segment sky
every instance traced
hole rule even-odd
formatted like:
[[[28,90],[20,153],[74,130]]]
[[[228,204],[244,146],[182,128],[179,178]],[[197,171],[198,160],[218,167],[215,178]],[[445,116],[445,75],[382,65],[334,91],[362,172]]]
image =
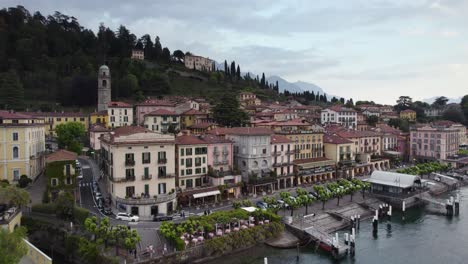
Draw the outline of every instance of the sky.
[[[379,103],[394,104],[399,95],[407,95],[417,100],[438,96],[459,97],[468,93],[468,0],[324,0],[239,0],[235,1],[219,0],[140,0],[136,1],[120,0],[106,1],[76,0],[19,0],[15,1],[1,0],[1,7],[23,5],[31,12],[39,11],[44,15],[57,11],[76,17],[82,26],[96,30],[101,22],[115,30],[122,24],[138,37],[147,34],[160,37],[162,45],[174,50],[179,49],[215,59],[219,62],[236,60],[243,72],[264,73],[268,76],[277,75],[291,82],[304,81],[313,83],[323,88],[327,93],[357,100],[372,100]]]

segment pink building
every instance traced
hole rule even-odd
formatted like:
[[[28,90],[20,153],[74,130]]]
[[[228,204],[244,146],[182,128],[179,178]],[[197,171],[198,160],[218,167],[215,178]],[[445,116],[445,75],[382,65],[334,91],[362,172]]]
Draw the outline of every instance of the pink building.
[[[150,99],[143,102],[136,104],[136,111],[135,115],[136,117],[137,125],[143,125],[144,121],[144,116],[149,113],[150,113],[159,109],[162,109],[175,112],[175,104],[171,102],[164,100],[158,100]]]
[[[294,142],[286,137],[281,135],[271,135],[271,144],[272,166],[274,171],[278,177],[285,176],[293,176],[293,164],[295,151],[294,146]]]
[[[442,160],[446,159],[450,156],[457,154],[459,147],[459,130],[444,123],[438,124],[428,124],[424,126],[412,128],[410,136],[410,158],[427,161],[428,160]]]

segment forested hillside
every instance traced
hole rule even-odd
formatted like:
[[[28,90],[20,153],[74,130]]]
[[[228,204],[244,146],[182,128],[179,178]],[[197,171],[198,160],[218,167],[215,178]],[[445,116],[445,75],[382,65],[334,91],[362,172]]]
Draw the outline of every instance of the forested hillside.
[[[266,83],[264,77],[239,76],[240,67],[233,62],[229,65],[225,62],[226,75],[223,71],[208,73],[184,69],[183,58],[186,53],[180,50],[171,51],[162,45],[159,37],[146,34],[138,38],[122,25],[115,31],[101,24],[97,33],[81,26],[75,17],[56,12],[52,15],[44,15],[38,12],[31,13],[22,6],[0,9],[0,108],[54,110],[63,107],[86,107],[91,108],[95,106],[97,94],[97,69],[102,63],[110,66],[112,78],[112,99],[141,100],[148,96],[159,96],[170,94],[192,95],[197,96],[203,95],[214,99],[229,91],[235,92],[245,89],[249,89],[259,93],[260,97],[277,99],[277,86]],[[145,62],[130,60],[131,50],[136,47],[143,49],[145,54]]]

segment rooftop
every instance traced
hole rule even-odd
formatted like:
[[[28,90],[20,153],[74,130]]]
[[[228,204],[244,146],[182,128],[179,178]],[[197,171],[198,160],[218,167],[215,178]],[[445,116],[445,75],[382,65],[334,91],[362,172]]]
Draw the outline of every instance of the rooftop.
[[[76,160],[78,155],[74,152],[69,151],[67,150],[61,149],[57,151],[48,155],[46,159],[47,162],[64,161],[72,161]]]
[[[201,135],[200,136],[190,135],[181,135],[183,136],[176,137],[176,144],[181,145],[205,145],[208,143],[204,141]]]
[[[158,109],[156,110],[151,112],[145,115],[146,116],[160,116],[175,115],[179,115],[175,112],[164,109]]]
[[[182,115],[206,115],[206,114],[197,110],[192,108],[193,109],[190,109],[182,113]]]
[[[292,143],[293,141],[286,137],[281,135],[274,134],[272,135],[271,136],[271,144],[275,144],[288,143]]]
[[[346,139],[338,136],[334,134],[324,134],[323,141],[324,143],[335,144],[349,144],[353,142],[351,141]]]
[[[92,126],[91,126],[89,130],[91,132],[108,132],[111,130],[105,127],[100,124],[96,124]]]
[[[372,172],[371,176],[367,181],[371,183],[397,187],[404,188],[408,188],[413,186],[416,182],[421,180],[419,176],[417,176],[392,172],[376,170]]]
[[[163,106],[174,107],[175,105],[174,103],[166,100],[149,99],[142,102],[135,104],[138,106]]]
[[[341,106],[342,105],[336,105],[326,108],[327,109],[332,110],[338,112],[357,112],[354,109]]]
[[[133,106],[124,102],[117,101],[113,101],[108,103],[108,107],[117,108],[130,108]]]
[[[267,128],[255,127],[235,127],[233,128],[216,128],[212,130],[211,130],[207,133],[218,135],[270,135],[274,132]]]

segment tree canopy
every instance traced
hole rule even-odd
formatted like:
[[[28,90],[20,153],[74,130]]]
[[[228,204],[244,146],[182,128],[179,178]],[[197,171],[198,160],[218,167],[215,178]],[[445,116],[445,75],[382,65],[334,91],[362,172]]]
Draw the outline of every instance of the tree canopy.
[[[243,126],[247,122],[248,118],[248,114],[239,108],[239,102],[236,96],[227,94],[225,94],[220,100],[218,104],[213,108],[213,117],[217,123],[224,126],[231,127]]]
[[[60,148],[65,148],[70,151],[80,154],[82,149],[82,141],[85,134],[85,129],[84,125],[78,122],[68,122],[61,124],[57,125],[55,130],[57,137],[58,144]]]
[[[26,230],[22,227],[17,227],[14,231],[10,233],[8,229],[0,228],[0,264],[19,263],[21,258],[27,253],[27,247],[23,239],[26,235]]]

